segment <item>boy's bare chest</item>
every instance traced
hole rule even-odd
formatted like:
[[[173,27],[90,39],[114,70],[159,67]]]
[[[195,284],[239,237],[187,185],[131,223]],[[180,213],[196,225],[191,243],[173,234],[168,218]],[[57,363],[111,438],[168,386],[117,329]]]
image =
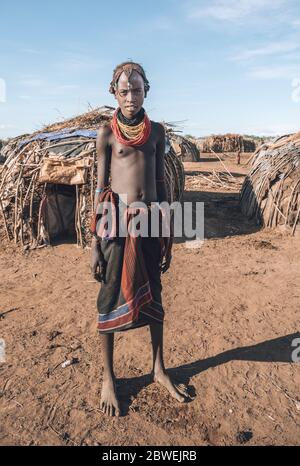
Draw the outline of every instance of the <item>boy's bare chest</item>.
[[[136,147],[122,145],[122,144],[116,141],[112,146],[112,158],[116,160],[134,160],[135,158],[142,159],[150,160],[155,159],[156,151],[156,144],[153,139],[149,139],[146,144],[142,146]]]

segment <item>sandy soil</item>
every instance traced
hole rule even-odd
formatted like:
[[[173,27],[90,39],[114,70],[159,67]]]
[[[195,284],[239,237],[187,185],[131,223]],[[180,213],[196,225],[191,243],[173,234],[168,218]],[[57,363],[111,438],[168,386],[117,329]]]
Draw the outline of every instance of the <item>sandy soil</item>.
[[[186,163],[187,185],[185,200],[204,201],[206,218],[205,230],[206,240],[200,249],[188,249],[181,239],[175,245],[171,269],[163,277],[163,299],[166,313],[165,326],[165,363],[171,375],[179,382],[188,384],[195,400],[182,405],[171,398],[163,387],[150,383],[151,353],[149,329],[144,328],[116,335],[115,368],[118,379],[118,390],[124,413],[121,418],[107,418],[98,409],[102,375],[102,356],[96,329],[96,313],[95,302],[99,286],[89,275],[89,251],[67,244],[42,249],[23,255],[11,246],[1,245],[0,262],[1,279],[0,336],[6,342],[6,362],[0,363],[1,445],[215,445],[300,444],[300,427],[299,366],[291,360],[293,339],[299,338],[299,237],[289,237],[280,232],[260,230],[239,212],[237,190],[204,186],[199,173],[222,170],[221,164],[208,158],[200,163]],[[241,184],[246,166],[236,166],[230,157],[225,163]],[[63,369],[60,363],[73,357],[77,363]]]

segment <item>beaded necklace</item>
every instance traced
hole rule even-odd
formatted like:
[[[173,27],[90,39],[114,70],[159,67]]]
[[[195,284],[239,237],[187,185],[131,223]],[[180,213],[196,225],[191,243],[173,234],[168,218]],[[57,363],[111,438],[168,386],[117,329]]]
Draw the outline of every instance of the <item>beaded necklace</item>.
[[[140,123],[136,125],[128,125],[120,121],[118,117],[119,107],[114,113],[111,123],[111,127],[115,137],[122,144],[128,146],[140,146],[146,143],[150,135],[151,131],[151,123],[145,111],[144,116]]]

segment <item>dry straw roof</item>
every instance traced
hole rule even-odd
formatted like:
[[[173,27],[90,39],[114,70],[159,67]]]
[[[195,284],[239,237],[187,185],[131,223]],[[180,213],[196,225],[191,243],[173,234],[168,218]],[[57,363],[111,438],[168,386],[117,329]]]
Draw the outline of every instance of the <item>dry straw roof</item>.
[[[210,151],[219,152],[234,152],[238,151],[249,152],[254,152],[256,147],[255,141],[251,139],[243,137],[242,135],[229,133],[222,135],[212,135],[202,140],[200,145],[203,152],[212,152]]]
[[[188,138],[183,136],[176,133],[173,129],[167,128],[167,134],[169,138],[174,151],[178,157],[180,157],[183,162],[190,161],[196,162],[200,161],[200,150],[194,142]]]
[[[300,204],[300,132],[294,134],[283,136],[274,142],[263,144],[254,154],[251,161],[250,171],[244,182],[241,192],[241,204],[243,212],[248,216],[256,219],[258,223],[271,228],[279,226],[290,231],[293,235],[299,226]]]
[[[83,246],[89,243],[90,237],[89,228],[90,220],[94,207],[94,193],[96,183],[97,163],[95,140],[99,126],[110,120],[114,109],[110,107],[101,107],[71,119],[46,126],[41,131],[28,135],[23,135],[12,140],[3,148],[5,163],[1,166],[0,179],[0,231],[1,239],[6,238],[22,245],[26,248],[33,248],[42,246],[50,242],[49,233],[47,229],[46,213],[49,208],[48,201],[54,185],[70,185],[74,187],[75,205],[75,226],[77,243]],[[182,164],[171,148],[166,155],[166,182],[169,201],[180,200],[184,187],[184,170]]]

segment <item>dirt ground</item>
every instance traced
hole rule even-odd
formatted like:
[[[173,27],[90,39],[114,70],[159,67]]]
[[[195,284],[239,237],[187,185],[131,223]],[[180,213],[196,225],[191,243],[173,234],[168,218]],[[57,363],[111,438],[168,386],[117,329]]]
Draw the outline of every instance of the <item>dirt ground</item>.
[[[299,236],[291,237],[280,232],[261,230],[241,214],[238,204],[238,188],[247,170],[246,165],[236,166],[233,157],[224,158],[227,168],[233,173],[234,181],[231,187],[218,187],[199,175],[224,171],[222,164],[208,156],[199,163],[185,163],[186,177],[185,200],[205,202],[205,241],[201,248],[189,249],[181,239],[174,246],[173,260],[170,270],[162,276],[165,313],[165,363],[170,374],[179,382],[187,384],[195,400],[181,405],[171,398],[163,387],[151,383],[149,376],[152,360],[149,328],[144,328],[117,334],[115,350],[115,371],[118,378],[117,388],[124,414],[121,418],[106,418],[98,408],[102,375],[102,355],[96,328],[96,298],[100,285],[93,281],[89,273],[89,252],[69,243],[45,248],[23,255],[11,246],[1,245],[0,262],[1,283],[0,334],[6,345],[6,362],[0,363],[1,445],[300,445],[300,426],[299,365],[292,361],[293,342],[299,337],[299,287],[300,279],[299,256]],[[73,357],[77,363],[63,368],[60,363]],[[242,158],[243,165],[248,156]]]

